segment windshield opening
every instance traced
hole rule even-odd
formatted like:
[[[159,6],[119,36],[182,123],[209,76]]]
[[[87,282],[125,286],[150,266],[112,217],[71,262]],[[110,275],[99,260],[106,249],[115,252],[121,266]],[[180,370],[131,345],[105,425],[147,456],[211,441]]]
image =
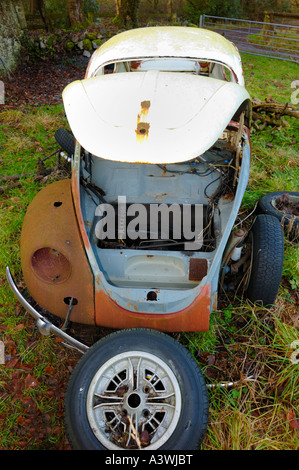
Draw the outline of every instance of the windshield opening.
[[[184,73],[208,77],[235,83],[237,82],[234,72],[227,66],[218,62],[205,60],[182,58],[140,58],[140,59],[116,61],[104,64],[96,70],[94,76],[97,76],[109,74],[135,72],[144,72],[152,70],[163,72],[169,72]]]

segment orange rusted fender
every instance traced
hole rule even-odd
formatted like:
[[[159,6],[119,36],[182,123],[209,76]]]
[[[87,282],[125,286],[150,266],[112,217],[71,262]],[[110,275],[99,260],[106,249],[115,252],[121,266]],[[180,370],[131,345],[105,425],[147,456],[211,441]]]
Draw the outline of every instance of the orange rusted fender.
[[[66,317],[71,299],[73,299],[70,321],[86,324],[94,324],[94,308],[93,275],[88,262],[78,226],[73,204],[71,189],[71,180],[67,179],[55,182],[40,191],[31,203],[26,214],[23,225],[21,237],[21,262],[24,279],[30,294],[39,305],[53,314],[62,318]]]
[[[192,331],[207,331],[209,327],[211,292],[210,284],[206,284],[202,289],[197,297],[190,306],[174,313],[164,314],[153,314],[134,312],[127,310],[120,306],[113,300],[102,290],[95,291],[96,305],[96,323],[99,325],[119,329],[136,327],[145,328],[149,328],[167,332]]]

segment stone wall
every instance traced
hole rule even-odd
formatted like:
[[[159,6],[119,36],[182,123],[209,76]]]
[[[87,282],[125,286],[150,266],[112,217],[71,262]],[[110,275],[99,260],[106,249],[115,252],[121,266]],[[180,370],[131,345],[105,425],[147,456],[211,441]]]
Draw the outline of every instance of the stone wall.
[[[5,73],[4,64],[9,71],[14,70],[17,65],[18,60],[21,49],[20,39],[23,33],[24,28],[26,28],[26,21],[22,1],[20,0],[0,0],[0,74]]]

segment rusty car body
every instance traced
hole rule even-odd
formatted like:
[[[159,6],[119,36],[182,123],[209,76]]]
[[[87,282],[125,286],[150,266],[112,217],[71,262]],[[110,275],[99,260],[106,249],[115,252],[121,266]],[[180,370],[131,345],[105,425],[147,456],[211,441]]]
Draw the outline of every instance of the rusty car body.
[[[217,307],[218,276],[221,263],[246,186],[249,174],[250,148],[248,125],[250,117],[250,98],[245,89],[240,59],[236,48],[223,37],[195,28],[172,28],[164,27],[135,30],[118,35],[99,48],[91,58],[84,80],[71,83],[63,92],[65,109],[72,131],[77,140],[73,160],[72,178],[55,183],[39,192],[29,208],[24,223],[21,242],[21,260],[25,283],[36,302],[50,312],[62,318],[67,316],[70,299],[74,299],[70,319],[74,322],[118,328],[135,327],[148,327],[166,331],[203,331],[209,329],[209,312]],[[205,224],[211,226],[210,238],[199,251],[183,251],[181,245],[169,242],[165,249],[155,240],[130,247],[121,242],[99,244],[94,238],[94,223],[96,207],[104,198],[96,199],[95,188],[101,188],[107,202],[115,203],[119,195],[126,196],[127,203],[160,204],[204,204]],[[221,179],[231,178],[231,186],[223,185]],[[104,73],[112,65],[114,73]],[[243,116],[242,129],[238,122]]]
[[[73,82],[63,92],[64,107],[75,141],[74,150],[70,151],[72,178],[55,182],[42,189],[32,202],[25,217],[21,240],[21,263],[25,282],[31,295],[42,308],[62,319],[65,328],[59,328],[31,306],[18,289],[8,268],[7,272],[10,283],[21,303],[37,320],[40,331],[44,334],[54,333],[85,354],[89,348],[69,334],[65,326],[69,322],[120,329],[137,328],[172,332],[205,331],[209,329],[210,312],[217,309],[218,286],[226,271],[232,254],[245,236],[244,230],[233,230],[249,177],[251,100],[245,88],[240,56],[235,46],[223,37],[215,33],[197,28],[177,27],[153,27],[126,31],[110,39],[93,53],[84,79]],[[140,204],[149,215],[151,208],[191,207],[191,219],[196,203],[202,207],[201,244],[186,250],[187,237],[176,238],[173,230],[164,239],[159,230],[153,231],[149,224],[145,224],[143,237],[128,237],[129,225],[133,218],[130,208]],[[121,236],[101,238],[98,232],[99,206],[108,204],[115,208],[120,201],[127,219],[120,219],[116,208],[116,225],[125,220]],[[148,448],[156,448],[168,441],[165,436],[152,440]],[[118,448],[115,440],[112,444],[106,431],[103,445],[110,449]],[[140,391],[139,402],[145,398]]]

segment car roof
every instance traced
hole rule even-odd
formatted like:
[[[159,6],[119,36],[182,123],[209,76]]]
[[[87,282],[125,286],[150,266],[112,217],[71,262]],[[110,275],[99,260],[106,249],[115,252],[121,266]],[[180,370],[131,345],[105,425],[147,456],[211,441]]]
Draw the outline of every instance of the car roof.
[[[197,59],[205,61],[214,61],[222,63],[232,69],[240,85],[244,85],[243,75],[240,56],[238,51],[235,45],[220,34],[204,29],[193,27],[169,26],[163,26],[159,27],[151,27],[139,28],[123,32],[114,36],[107,41],[95,51],[90,60],[86,73],[86,78],[94,76],[99,68],[107,63],[151,57],[171,57]]]

